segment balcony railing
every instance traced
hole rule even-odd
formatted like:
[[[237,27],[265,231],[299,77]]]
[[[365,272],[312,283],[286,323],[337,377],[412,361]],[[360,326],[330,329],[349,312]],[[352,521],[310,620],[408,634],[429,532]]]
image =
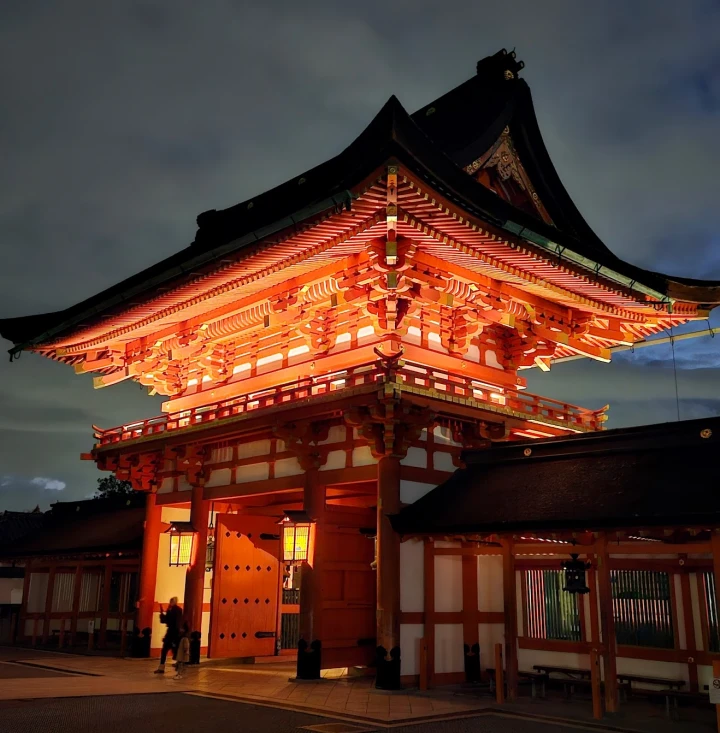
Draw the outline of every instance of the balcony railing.
[[[605,419],[604,409],[593,411],[518,390],[483,382],[470,376],[453,373],[416,363],[401,361],[392,367],[377,361],[318,376],[311,376],[232,398],[107,429],[103,429],[93,426],[97,447],[180,430],[190,427],[217,422],[263,409],[292,403],[359,387],[392,383],[399,389],[450,399],[503,414],[518,416],[540,424],[547,424],[582,432],[600,430]]]

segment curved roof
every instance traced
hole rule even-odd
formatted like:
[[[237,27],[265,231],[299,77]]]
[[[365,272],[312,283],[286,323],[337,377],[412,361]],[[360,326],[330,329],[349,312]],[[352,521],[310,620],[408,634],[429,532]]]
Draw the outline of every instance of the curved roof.
[[[353,197],[351,190],[389,160],[395,160],[426,180],[435,190],[470,215],[539,247],[548,259],[567,259],[598,274],[604,268],[623,277],[629,286],[643,286],[664,297],[710,306],[720,303],[720,282],[675,278],[640,268],[619,259],[592,231],[574,205],[552,165],[539,130],[528,85],[516,76],[522,64],[504,50],[479,62],[476,76],[411,115],[393,95],[357,139],[336,157],[252,199],[221,211],[211,210],[197,216],[198,228],[193,243],[165,260],[72,307],[56,312],[0,320],[0,335],[16,344],[14,351],[37,346],[147,300],[218,267],[220,260],[243,257],[242,250],[280,233],[290,231],[321,214],[352,207]],[[517,209],[468,175],[463,168],[490,148],[508,126],[524,166],[555,226]]]

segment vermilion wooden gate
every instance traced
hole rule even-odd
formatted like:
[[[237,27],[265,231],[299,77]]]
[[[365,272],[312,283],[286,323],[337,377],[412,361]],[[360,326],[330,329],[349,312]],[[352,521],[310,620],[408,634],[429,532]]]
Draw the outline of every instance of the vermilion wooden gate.
[[[279,526],[273,518],[256,516],[227,514],[217,516],[216,539],[216,552],[213,581],[212,606],[209,646],[209,657],[234,657],[269,656],[275,654],[280,583],[279,555],[280,551]]]
[[[322,667],[327,668],[368,665],[374,660],[376,643],[376,573],[371,567],[374,556],[374,542],[359,531],[361,527],[375,527],[375,512],[345,513],[340,509],[327,512],[321,547],[316,548],[322,553],[321,578],[323,616],[322,621]]]

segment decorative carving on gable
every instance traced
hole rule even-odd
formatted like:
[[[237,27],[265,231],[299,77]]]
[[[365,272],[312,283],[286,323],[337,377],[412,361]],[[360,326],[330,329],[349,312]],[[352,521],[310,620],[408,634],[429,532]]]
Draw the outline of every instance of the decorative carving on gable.
[[[548,224],[552,226],[553,222],[534,188],[518,156],[511,138],[509,128],[506,127],[498,140],[485,154],[464,168],[467,173],[474,176],[478,181],[518,208],[529,209],[523,205],[525,199],[531,206],[530,213],[537,215]],[[495,171],[500,182],[511,182],[515,185],[510,188],[497,184],[488,173],[491,169]],[[511,190],[516,186],[518,190]]]

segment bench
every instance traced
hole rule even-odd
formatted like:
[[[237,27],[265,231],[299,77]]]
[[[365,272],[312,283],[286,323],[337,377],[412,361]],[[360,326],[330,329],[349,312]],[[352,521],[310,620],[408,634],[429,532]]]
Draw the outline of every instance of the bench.
[[[701,693],[668,688],[655,693],[656,695],[665,697],[665,708],[667,717],[679,719],[678,706],[678,700],[685,700],[696,703],[709,703],[709,697]]]
[[[540,697],[544,698],[546,695],[546,684],[549,678],[546,673],[533,671],[519,671],[518,672],[518,678],[519,682],[531,683],[531,695],[533,698],[538,697],[538,690],[540,693]],[[486,670],[490,679],[490,689],[493,690],[495,686],[495,668],[487,668]]]
[[[686,685],[685,680],[680,679],[666,678],[632,674],[625,674],[621,673],[616,676],[620,687],[625,693],[626,700],[632,693],[632,683],[638,683],[651,684],[669,690],[679,690]]]

